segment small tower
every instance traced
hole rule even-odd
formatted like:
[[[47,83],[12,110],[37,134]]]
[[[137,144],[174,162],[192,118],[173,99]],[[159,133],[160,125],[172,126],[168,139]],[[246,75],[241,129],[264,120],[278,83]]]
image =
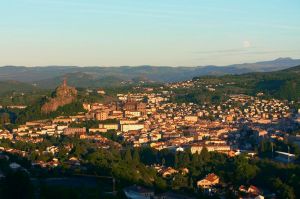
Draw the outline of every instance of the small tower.
[[[65,77],[63,81],[63,86],[66,87],[67,85],[67,78]]]

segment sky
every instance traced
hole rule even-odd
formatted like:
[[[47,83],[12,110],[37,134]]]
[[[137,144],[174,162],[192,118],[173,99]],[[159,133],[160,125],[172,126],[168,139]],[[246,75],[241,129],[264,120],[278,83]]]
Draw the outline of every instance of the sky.
[[[9,65],[35,66],[56,65],[97,66],[143,65],[174,66],[225,65],[275,59],[279,57],[285,57],[300,58],[300,0],[295,0],[0,0],[0,66]]]

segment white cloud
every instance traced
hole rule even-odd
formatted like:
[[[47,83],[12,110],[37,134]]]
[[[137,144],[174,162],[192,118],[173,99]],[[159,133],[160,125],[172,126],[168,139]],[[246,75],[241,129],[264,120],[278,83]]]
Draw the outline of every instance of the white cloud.
[[[251,46],[251,42],[246,40],[244,41],[243,42],[243,47],[246,48],[252,47]]]

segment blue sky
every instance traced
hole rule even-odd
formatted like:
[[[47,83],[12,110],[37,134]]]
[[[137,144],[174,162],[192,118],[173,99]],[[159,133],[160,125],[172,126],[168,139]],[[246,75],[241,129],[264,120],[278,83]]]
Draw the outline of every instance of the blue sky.
[[[44,65],[70,65],[89,66],[93,65],[106,66],[131,65],[150,65],[189,66],[213,64],[223,65],[274,59],[280,57],[287,57],[300,58],[300,0],[295,0],[1,0],[0,5],[0,65],[25,65],[29,66]]]

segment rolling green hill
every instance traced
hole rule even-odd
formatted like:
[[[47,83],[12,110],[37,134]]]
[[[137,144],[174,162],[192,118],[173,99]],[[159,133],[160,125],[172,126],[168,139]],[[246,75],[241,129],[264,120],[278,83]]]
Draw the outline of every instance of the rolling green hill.
[[[48,95],[50,92],[47,90],[38,88],[38,87],[28,84],[22,82],[14,81],[0,81],[0,105],[4,106],[9,105],[26,105],[35,103],[38,100],[43,96]]]
[[[0,95],[9,92],[26,92],[35,90],[39,90],[35,86],[21,82],[15,81],[0,81]]]
[[[263,97],[269,98],[272,97],[280,99],[295,100],[300,100],[300,66],[296,66],[291,68],[279,71],[274,72],[258,73],[251,73],[240,75],[211,76],[199,77],[195,77],[192,81],[194,85],[192,88],[186,89],[175,89],[176,94],[174,100],[180,102],[214,102],[221,101],[231,94],[242,94],[255,95],[258,93],[264,93]],[[209,91],[208,87],[216,90],[213,91]]]

